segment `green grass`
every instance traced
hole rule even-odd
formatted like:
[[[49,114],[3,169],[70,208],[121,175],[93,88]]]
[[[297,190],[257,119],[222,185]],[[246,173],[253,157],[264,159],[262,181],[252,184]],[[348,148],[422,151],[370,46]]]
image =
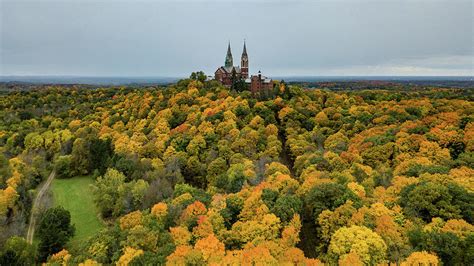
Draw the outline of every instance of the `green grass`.
[[[52,189],[55,206],[61,206],[70,212],[72,221],[76,228],[75,235],[69,242],[70,246],[75,246],[86,240],[100,230],[104,225],[98,217],[98,210],[93,201],[92,191],[90,185],[95,181],[89,176],[83,176],[66,179],[54,179],[52,183]]]

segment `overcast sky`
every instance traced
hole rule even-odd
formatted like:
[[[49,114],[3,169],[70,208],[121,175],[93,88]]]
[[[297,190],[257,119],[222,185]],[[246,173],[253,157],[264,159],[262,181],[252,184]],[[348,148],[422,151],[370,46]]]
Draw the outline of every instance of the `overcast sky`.
[[[430,1],[426,0],[385,0],[363,1],[354,0],[310,1],[232,1],[228,0],[214,1],[116,1],[112,0],[92,1],[67,0],[51,1],[0,0],[1,45],[0,50],[0,75],[69,75],[92,76],[188,76],[191,71],[202,70],[211,75],[219,65],[223,66],[228,42],[230,40],[235,64],[240,64],[243,40],[246,39],[251,74],[259,70],[270,76],[312,75],[473,75],[474,44],[473,21],[473,0]]]

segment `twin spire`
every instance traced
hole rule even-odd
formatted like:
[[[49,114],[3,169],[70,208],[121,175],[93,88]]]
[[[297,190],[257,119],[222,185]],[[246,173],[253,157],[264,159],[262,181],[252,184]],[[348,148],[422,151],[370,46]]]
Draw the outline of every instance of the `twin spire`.
[[[230,42],[229,40],[228,46],[227,53],[225,61],[225,67],[232,67],[233,65],[233,59],[231,51]],[[244,41],[244,45],[242,55],[242,59],[244,59],[244,56],[247,61],[248,61],[246,47],[245,39]]]
[[[233,59],[231,51],[230,42],[229,40],[229,42],[227,52],[226,58],[225,61],[225,67],[232,67],[233,65]]]

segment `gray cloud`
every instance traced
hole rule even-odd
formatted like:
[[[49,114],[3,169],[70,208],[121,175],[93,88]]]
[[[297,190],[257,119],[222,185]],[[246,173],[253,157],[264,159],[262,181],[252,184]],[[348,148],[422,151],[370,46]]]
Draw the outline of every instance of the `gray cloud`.
[[[234,62],[239,62],[243,39],[247,39],[251,72],[261,70],[270,75],[473,75],[473,25],[472,1],[412,1],[408,0],[356,1],[225,1],[120,1],[104,0],[100,2],[86,1],[0,1],[1,23],[0,71],[2,75],[28,75],[45,74],[49,75],[138,76],[184,76],[195,70],[204,70],[210,74],[223,63],[228,39],[232,44]]]

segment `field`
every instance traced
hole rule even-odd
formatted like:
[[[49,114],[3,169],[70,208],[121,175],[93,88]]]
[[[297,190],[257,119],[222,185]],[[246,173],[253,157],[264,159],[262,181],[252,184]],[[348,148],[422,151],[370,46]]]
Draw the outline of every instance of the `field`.
[[[76,177],[69,179],[55,179],[52,184],[52,189],[55,207],[59,205],[70,211],[72,219],[72,223],[75,224],[76,229],[75,236],[71,239],[70,244],[73,246],[84,240],[92,236],[103,227],[103,224],[98,217],[98,211],[92,199],[90,184],[93,184],[93,179],[89,176],[84,176],[80,177]]]

